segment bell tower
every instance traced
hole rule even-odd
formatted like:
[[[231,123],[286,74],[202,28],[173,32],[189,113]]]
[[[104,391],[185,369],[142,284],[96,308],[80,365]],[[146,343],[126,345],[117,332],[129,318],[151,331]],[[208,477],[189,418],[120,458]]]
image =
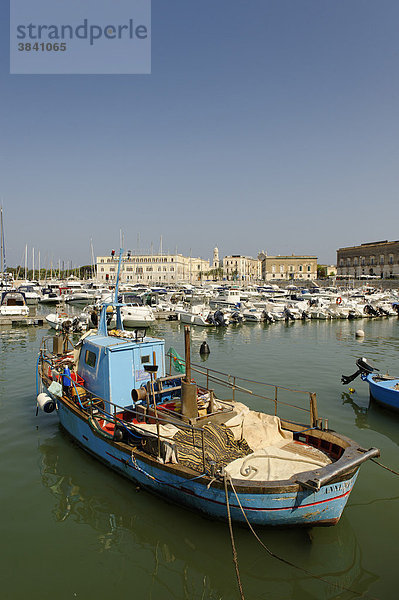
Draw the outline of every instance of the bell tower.
[[[215,247],[213,251],[213,255],[212,268],[214,269],[219,268],[220,264],[219,259],[219,251],[217,247]]]

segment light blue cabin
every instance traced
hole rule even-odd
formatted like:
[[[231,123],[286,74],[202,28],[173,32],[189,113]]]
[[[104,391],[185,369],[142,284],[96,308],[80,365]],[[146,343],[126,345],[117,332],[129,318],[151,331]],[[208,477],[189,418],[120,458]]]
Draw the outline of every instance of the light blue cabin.
[[[95,395],[103,399],[106,405],[104,410],[109,411],[109,401],[121,407],[132,406],[131,391],[145,385],[150,379],[150,374],[144,370],[145,365],[158,365],[156,377],[165,377],[165,356],[164,341],[156,338],[146,337],[141,340],[129,340],[101,334],[87,337],[83,341],[79,356],[78,373],[85,381],[84,385]]]

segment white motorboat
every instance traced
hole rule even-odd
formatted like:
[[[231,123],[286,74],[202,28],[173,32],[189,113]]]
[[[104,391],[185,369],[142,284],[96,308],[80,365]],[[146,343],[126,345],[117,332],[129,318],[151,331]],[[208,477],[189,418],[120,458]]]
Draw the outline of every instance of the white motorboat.
[[[23,293],[18,291],[12,290],[6,290],[1,293],[0,312],[1,316],[29,316],[29,309],[26,303],[25,297]]]
[[[190,310],[184,309],[176,309],[176,314],[178,315],[178,319],[183,323],[196,325],[206,327],[212,326],[212,323],[208,319],[210,313],[208,308],[203,305],[193,305]]]
[[[265,315],[263,311],[254,307],[252,308],[246,308],[246,309],[242,311],[242,315],[245,322],[260,322],[264,320],[265,319]]]
[[[78,317],[73,317],[64,312],[60,312],[58,313],[51,313],[45,317],[48,324],[57,331],[68,329],[72,329],[74,331],[85,331],[88,327],[88,316],[83,313]]]
[[[59,292],[60,291],[57,291],[53,288],[43,288],[41,297],[39,300],[40,303],[47,304],[56,304],[62,302],[63,299]]]
[[[148,327],[152,325],[155,321],[155,317],[152,309],[148,306],[144,305],[127,304],[121,307],[121,315],[122,321],[124,326],[130,328],[137,328]]]
[[[21,285],[23,286],[19,286],[18,291],[22,292],[25,296],[26,303],[29,305],[34,305],[38,304],[39,300],[41,299],[41,295],[37,292],[35,290],[33,285]]]

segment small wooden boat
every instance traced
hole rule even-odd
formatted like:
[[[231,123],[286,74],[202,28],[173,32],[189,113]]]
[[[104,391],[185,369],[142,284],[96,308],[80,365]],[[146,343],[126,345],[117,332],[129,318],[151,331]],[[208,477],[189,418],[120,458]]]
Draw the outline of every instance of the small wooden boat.
[[[267,399],[272,401],[272,415],[252,410],[234,398],[237,391],[249,391],[239,386],[235,377],[190,364],[190,326],[185,327],[185,361],[172,351],[165,355],[165,341],[147,336],[145,330],[123,331],[121,305],[115,301],[112,305],[116,313],[116,330],[107,331],[107,302],[103,305],[97,330],[85,333],[74,347],[66,335],[43,339],[37,363],[37,405],[47,414],[57,409],[60,424],[85,450],[122,475],[168,500],[217,519],[228,519],[227,503],[233,521],[262,525],[307,526],[333,524],[339,520],[357,477],[360,465],[368,459],[379,455],[378,448],[364,449],[355,442],[327,428],[326,422],[318,418],[315,393],[307,394],[309,424],[280,419],[276,414],[284,402],[279,401],[279,386],[272,386]],[[209,384],[213,381],[230,388],[231,398],[224,400],[216,397]]]
[[[363,381],[368,382],[370,394],[371,399],[384,407],[395,411],[399,411],[399,378],[392,377],[388,374],[383,375],[379,374],[379,370],[371,365],[365,358],[361,358],[356,361],[358,369],[355,373],[349,376],[343,375],[341,379],[343,384],[348,384],[360,375]]]

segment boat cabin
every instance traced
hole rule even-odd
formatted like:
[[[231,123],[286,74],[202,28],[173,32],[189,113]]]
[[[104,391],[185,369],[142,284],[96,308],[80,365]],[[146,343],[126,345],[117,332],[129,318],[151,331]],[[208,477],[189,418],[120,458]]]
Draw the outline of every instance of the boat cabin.
[[[13,290],[10,290],[1,292],[0,311],[0,315],[25,315],[29,314],[29,309],[26,303],[25,295],[21,292]]]
[[[145,370],[145,366],[156,365],[158,368],[155,374],[157,378],[165,376],[165,363],[164,340],[148,337],[143,333],[143,338],[138,335],[131,340],[110,335],[90,335],[83,340],[78,359],[78,374],[85,382],[85,387],[105,401],[107,411],[110,402],[124,408],[132,405],[131,393],[133,389],[137,389],[147,384],[150,380],[150,373]]]

